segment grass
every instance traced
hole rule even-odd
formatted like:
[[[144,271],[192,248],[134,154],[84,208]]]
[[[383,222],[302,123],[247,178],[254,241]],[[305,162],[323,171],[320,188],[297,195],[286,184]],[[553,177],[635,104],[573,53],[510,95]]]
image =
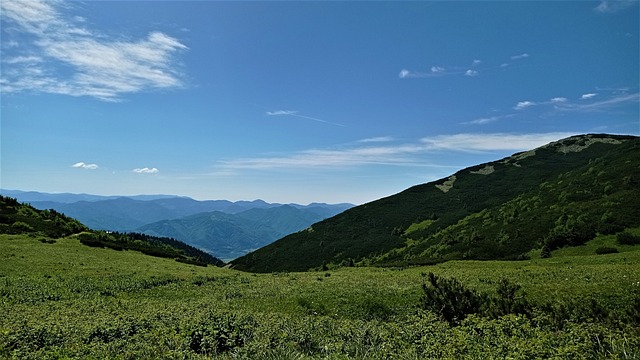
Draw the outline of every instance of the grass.
[[[552,258],[515,262],[477,261],[453,261],[429,267],[399,269],[383,268],[343,268],[322,272],[251,274],[228,269],[187,265],[168,259],[150,257],[134,251],[119,251],[84,246],[74,237],[58,239],[53,243],[42,242],[42,238],[0,234],[0,358],[210,358],[292,359],[321,358],[339,359],[354,358],[515,358],[640,358],[640,330],[637,323],[611,324],[594,321],[569,321],[556,328],[542,315],[530,317],[510,315],[495,320],[471,316],[459,326],[451,326],[432,313],[419,309],[423,273],[431,272],[444,277],[454,277],[473,290],[492,292],[501,278],[520,284],[533,302],[553,301],[561,304],[576,299],[597,299],[610,310],[628,306],[634,293],[640,292],[640,247],[631,247],[618,254],[572,256],[557,249]]]

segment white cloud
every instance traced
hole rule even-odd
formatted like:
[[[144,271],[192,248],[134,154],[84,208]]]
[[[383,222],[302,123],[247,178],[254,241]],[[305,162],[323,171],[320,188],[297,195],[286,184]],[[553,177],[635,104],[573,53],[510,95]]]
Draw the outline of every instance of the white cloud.
[[[640,93],[633,94],[628,94],[618,95],[604,100],[588,103],[581,102],[577,103],[566,103],[558,107],[561,110],[566,111],[589,112],[603,111],[614,106],[623,104],[636,103],[640,101]],[[593,96],[585,98],[587,99],[593,97]],[[585,95],[591,95],[590,93]],[[585,99],[583,94],[583,99]]]
[[[581,97],[581,99],[589,99],[594,97],[598,95],[595,93],[586,93],[588,94],[583,94]]]
[[[536,105],[536,103],[531,101],[520,101],[522,102],[518,102],[516,106],[513,108],[516,110],[521,110]]]
[[[568,99],[564,97],[555,97],[550,100],[552,104],[553,103],[564,103],[568,101]]]
[[[152,168],[145,167],[143,168],[139,168],[133,169],[133,172],[140,174],[154,174],[159,172],[159,170],[158,169],[154,167]]]
[[[466,76],[468,76],[472,77],[477,75],[478,73],[478,71],[469,69],[465,73]]]
[[[363,143],[390,142],[396,140],[392,137],[388,136],[384,136],[380,137],[376,137],[364,139],[358,141],[359,143]]]
[[[49,2],[41,0],[4,0],[0,3],[3,19],[17,25],[13,30],[19,33],[32,35],[34,40],[12,50],[24,52],[17,54],[3,54],[5,66],[2,77],[2,93],[29,91],[60,94],[75,96],[89,96],[108,101],[119,101],[121,95],[157,89],[170,89],[183,87],[181,75],[175,59],[175,53],[188,48],[176,39],[158,31],[150,32],[146,38],[131,41],[115,40],[76,25],[85,23],[85,19],[63,14],[61,2]],[[59,71],[60,66],[70,70],[66,72]]]
[[[477,59],[475,59],[474,61],[473,59],[472,66],[476,66],[482,63],[482,61]]]
[[[427,144],[436,149],[460,151],[503,151],[507,150],[514,151],[520,151],[529,150],[569,136],[575,135],[575,133],[554,132],[554,133],[513,134],[505,133],[483,134],[465,134],[445,135],[421,139],[423,143]]]
[[[628,8],[638,3],[638,0],[610,0],[606,1],[601,1],[599,5],[593,10],[600,13],[614,13]]]
[[[431,72],[434,73],[443,73],[445,70],[445,68],[438,66],[432,66],[431,68]]]
[[[279,110],[275,111],[268,111],[267,110],[266,115],[273,116],[289,115],[293,115],[297,113],[297,111],[287,110]]]
[[[72,165],[73,168],[79,168],[83,169],[94,170],[98,168],[98,165],[96,164],[88,164],[83,162],[79,162]]]
[[[449,73],[444,72],[444,68],[432,67],[431,72],[423,72],[411,71],[406,69],[402,69],[399,74],[399,78],[403,79],[406,78],[424,78],[437,77],[449,74]]]
[[[529,54],[527,53],[521,53],[523,54],[514,55],[510,57],[512,61],[513,60],[517,60],[527,58],[529,57]]]
[[[509,114],[505,115],[500,115],[488,117],[479,118],[471,121],[465,122],[461,124],[468,125],[483,125],[501,120],[507,118],[514,116],[514,114]]]
[[[453,167],[446,165],[439,165],[429,160],[436,158],[428,155],[449,151],[460,152],[522,151],[531,149],[574,134],[570,133],[510,134],[499,133],[495,134],[472,134],[445,135],[423,138],[416,142],[385,146],[359,146],[343,149],[313,149],[296,152],[288,155],[237,159],[221,162],[219,170],[235,172],[242,170],[262,170],[312,168],[352,168],[360,166],[376,165],[416,167]]]

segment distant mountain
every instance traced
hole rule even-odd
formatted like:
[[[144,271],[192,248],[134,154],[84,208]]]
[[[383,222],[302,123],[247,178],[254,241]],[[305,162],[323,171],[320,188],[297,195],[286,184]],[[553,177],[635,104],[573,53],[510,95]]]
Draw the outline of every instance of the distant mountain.
[[[63,193],[47,193],[32,191],[11,190],[7,189],[0,189],[0,194],[5,196],[14,198],[23,203],[42,202],[72,203],[82,201],[99,201],[121,198],[124,196],[108,196],[85,194]],[[127,196],[127,198],[144,201],[169,198],[175,198],[178,196],[172,195],[138,195],[134,196]]]
[[[116,197],[81,194],[53,194],[12,190],[0,190],[2,194],[16,198],[22,202],[27,202],[37,209],[53,209],[66,215],[77,219],[90,228],[98,230],[125,231],[131,231],[144,225],[163,220],[178,219],[183,217],[200,213],[217,211],[230,214],[234,214],[253,209],[264,209],[282,206],[282,204],[268,203],[262,200],[232,202],[225,200],[212,200],[200,201],[189,198],[170,195],[143,195],[124,197]],[[329,204],[314,203],[307,205],[289,204],[298,209],[313,208],[315,213],[321,214],[323,219],[354,206],[350,204]]]
[[[178,219],[161,221],[145,225],[136,229],[136,231],[155,236],[165,236],[174,238],[204,250],[224,260],[232,259],[269,244],[275,240],[291,233],[302,230],[314,223],[342,211],[342,207],[337,207],[331,212],[330,207],[317,205],[312,207],[297,207],[290,205],[281,205],[276,207],[262,208],[255,208],[236,214],[229,214],[218,211],[193,215]]]
[[[540,248],[543,254],[558,247],[580,245],[599,233],[612,234],[640,224],[640,138],[633,136],[591,134],[568,138],[500,160],[467,168],[440,180],[415,186],[395,195],[352,208],[336,216],[314,224],[306,230],[292,234],[231,262],[238,269],[259,272],[306,270],[328,264],[349,264],[355,262],[385,266],[405,266],[415,264],[430,264],[453,259],[509,259],[526,258],[529,251]]]
[[[58,238],[72,236],[82,244],[93,247],[107,247],[118,251],[127,250],[139,251],[145,254],[158,257],[172,258],[180,262],[203,266],[211,265],[224,266],[224,262],[194,247],[171,238],[150,236],[145,234],[129,233],[114,233],[90,230],[78,221],[54,210],[38,210],[28,204],[21,203],[14,198],[0,195],[0,234],[25,235],[27,239],[40,237],[40,242],[47,244],[54,244]]]

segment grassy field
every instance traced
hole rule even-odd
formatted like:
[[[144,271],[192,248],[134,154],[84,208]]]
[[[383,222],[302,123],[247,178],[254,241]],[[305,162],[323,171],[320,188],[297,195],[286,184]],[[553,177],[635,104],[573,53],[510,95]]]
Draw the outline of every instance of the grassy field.
[[[618,246],[620,253],[593,256],[595,248],[613,244],[615,237],[601,237],[581,248],[556,250],[551,258],[512,262],[453,261],[429,267],[399,269],[385,268],[342,268],[319,272],[251,274],[229,269],[188,265],[169,259],[155,258],[132,251],[119,251],[83,246],[73,237],[46,242],[44,238],[0,234],[0,358],[110,358],[125,359],[156,358],[339,359],[418,359],[555,358],[559,359],[594,358],[640,358],[640,326],[633,309],[640,311],[640,246]],[[494,317],[471,315],[458,324],[451,325],[422,306],[424,274],[431,272],[444,278],[453,278],[478,293],[493,293],[503,277],[522,287],[522,296],[536,306],[532,312]]]

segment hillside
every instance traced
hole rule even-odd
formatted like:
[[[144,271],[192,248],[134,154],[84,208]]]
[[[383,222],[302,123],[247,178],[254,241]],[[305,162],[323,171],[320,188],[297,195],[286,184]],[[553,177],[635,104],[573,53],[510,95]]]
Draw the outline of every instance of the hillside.
[[[134,231],[156,236],[165,236],[177,239],[215,255],[223,259],[233,259],[266,245],[289,234],[303,229],[314,223],[340,212],[327,207],[303,207],[299,208],[289,205],[282,205],[277,207],[261,208],[254,208],[235,214],[229,214],[218,211],[197,214],[178,219],[160,221],[139,227]]]
[[[43,244],[55,244],[60,238],[71,237],[80,243],[91,247],[108,248],[120,251],[125,250],[135,250],[151,256],[169,258],[182,262],[205,266],[209,264],[220,266],[225,265],[222,261],[196,248],[171,238],[163,237],[157,237],[135,233],[115,233],[90,230],[78,221],[52,209],[46,210],[39,210],[27,204],[23,204],[10,197],[0,196],[0,234],[19,235],[37,239]]]
[[[526,258],[531,250],[544,248],[546,252],[567,245],[579,245],[591,239],[598,233],[611,234],[640,224],[640,156],[640,141],[639,137],[599,134],[592,134],[567,138],[530,151],[515,154],[511,157],[461,170],[447,178],[415,186],[395,195],[353,208],[233,261],[235,267],[242,270],[260,272],[305,270],[328,264],[349,264],[355,262],[382,266],[395,265],[431,264],[454,259],[511,259]]]

